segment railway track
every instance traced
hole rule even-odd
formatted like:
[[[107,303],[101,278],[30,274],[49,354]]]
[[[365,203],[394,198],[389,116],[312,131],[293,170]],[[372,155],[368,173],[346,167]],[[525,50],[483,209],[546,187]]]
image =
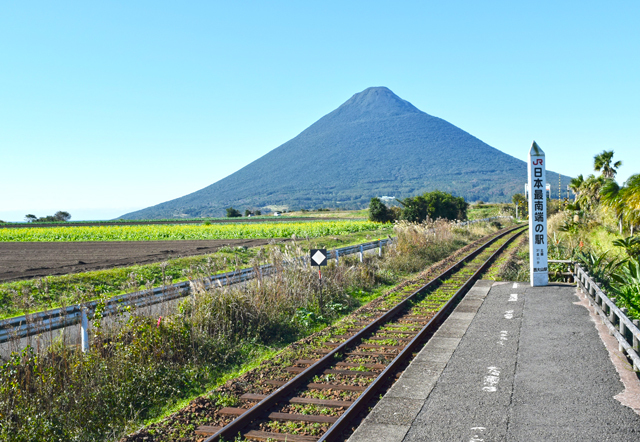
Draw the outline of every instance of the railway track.
[[[268,379],[261,381],[260,394],[248,393],[240,396],[240,406],[222,408],[217,413],[228,418],[226,426],[199,426],[195,432],[207,442],[236,440],[238,436],[251,440],[264,441],[310,442],[340,440],[353,424],[354,420],[364,412],[374,398],[384,391],[442,323],[483,272],[487,270],[493,260],[516,237],[526,231],[526,227],[519,226],[499,233],[425,285],[415,288],[411,295],[400,301],[388,298],[383,306],[364,320],[347,325],[336,335],[329,336],[320,348],[312,351],[312,358],[296,360],[284,370],[281,379]]]

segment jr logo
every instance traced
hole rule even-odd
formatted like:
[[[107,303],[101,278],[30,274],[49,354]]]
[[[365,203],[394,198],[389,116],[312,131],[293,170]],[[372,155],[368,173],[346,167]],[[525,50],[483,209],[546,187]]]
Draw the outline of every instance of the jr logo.
[[[531,164],[536,165],[541,165],[543,164],[543,160],[542,159],[538,159]]]

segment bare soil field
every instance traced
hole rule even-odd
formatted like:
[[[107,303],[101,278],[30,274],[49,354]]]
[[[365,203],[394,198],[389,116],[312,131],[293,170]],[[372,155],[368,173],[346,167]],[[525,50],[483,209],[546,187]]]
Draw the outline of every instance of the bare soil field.
[[[237,247],[241,246],[254,247],[269,244],[270,239],[227,239],[221,240],[148,241],[132,242],[0,242],[0,282],[5,282],[54,275],[59,275],[163,261],[172,258],[212,253],[225,246]],[[277,239],[278,243],[288,239]]]

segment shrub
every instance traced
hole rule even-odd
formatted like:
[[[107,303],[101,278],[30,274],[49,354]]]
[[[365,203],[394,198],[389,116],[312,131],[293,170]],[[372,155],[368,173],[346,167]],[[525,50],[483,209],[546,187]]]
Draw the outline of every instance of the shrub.
[[[436,219],[441,218],[449,220],[462,220],[467,218],[467,211],[468,205],[462,197],[454,197],[453,195],[439,191],[432,191],[419,196],[406,198],[398,201],[403,205],[402,215],[402,219],[412,222],[421,222],[428,219]]]
[[[378,197],[373,197],[370,202],[369,209],[369,220],[376,222],[388,222],[393,220],[393,213]]]
[[[242,215],[239,210],[232,208],[234,207],[230,207],[226,209],[226,217],[241,217]]]

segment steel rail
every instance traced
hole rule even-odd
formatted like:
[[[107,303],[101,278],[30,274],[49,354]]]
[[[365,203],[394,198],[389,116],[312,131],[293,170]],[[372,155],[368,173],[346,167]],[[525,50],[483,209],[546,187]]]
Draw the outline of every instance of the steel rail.
[[[434,333],[449,315],[458,303],[471,288],[480,275],[486,271],[496,257],[517,237],[526,230],[522,231],[515,234],[499,247],[446,303],[407,345],[371,383],[367,388],[324,434],[317,442],[328,442],[337,440],[339,435],[345,431],[353,418],[359,414],[376,395],[384,383],[388,380],[389,376],[396,372],[399,368],[423,342],[426,337]]]
[[[521,233],[525,231],[526,226],[516,226],[497,235],[479,247],[413,293],[381,316],[376,319],[297,375],[278,388],[265,398],[211,436],[203,442],[212,442],[229,439],[231,440],[244,429],[266,415],[270,408],[294,393],[307,379],[315,375],[332,363],[335,355],[343,352],[348,348],[356,345],[377,328],[392,319],[404,310],[414,300],[419,297],[426,291],[438,284],[440,280],[445,279],[468,261],[472,260],[492,244],[498,240],[518,229],[523,229]],[[361,395],[343,415],[347,413],[357,404],[365,404],[360,399]],[[413,348],[420,339],[414,338],[409,345]],[[453,305],[451,299],[445,306]],[[505,247],[511,241],[507,241],[501,248]],[[465,285],[472,283],[470,278]],[[477,277],[477,271],[471,278]],[[387,373],[389,369],[385,369],[382,373]],[[432,319],[428,324],[435,323]],[[445,316],[437,315],[440,319]],[[334,425],[341,421],[341,417]]]

